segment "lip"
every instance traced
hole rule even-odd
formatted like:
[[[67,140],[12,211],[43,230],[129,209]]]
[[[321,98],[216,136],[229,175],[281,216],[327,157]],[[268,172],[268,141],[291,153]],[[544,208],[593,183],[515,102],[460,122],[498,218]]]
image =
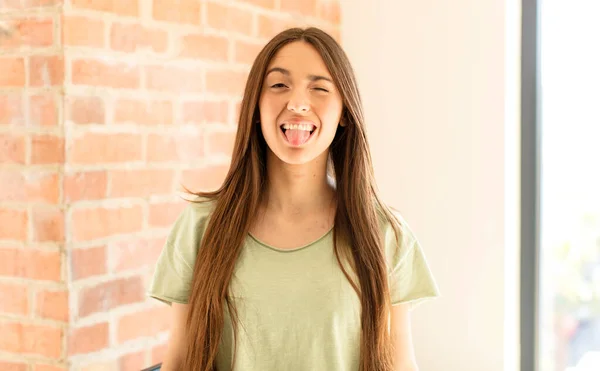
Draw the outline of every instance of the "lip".
[[[314,127],[313,132],[319,127],[312,121],[301,118],[289,118],[291,119],[282,120],[278,125],[280,129],[285,124],[306,124],[311,125]]]
[[[300,148],[310,143],[314,137],[316,132],[318,128],[312,121],[302,119],[295,118],[291,119],[282,121],[279,125],[279,133],[281,136],[283,141],[289,146],[295,148]],[[283,131],[282,126],[287,123],[290,124],[308,124],[313,126],[314,128],[310,135],[310,136],[306,142],[300,145],[294,145],[289,142],[286,136]]]

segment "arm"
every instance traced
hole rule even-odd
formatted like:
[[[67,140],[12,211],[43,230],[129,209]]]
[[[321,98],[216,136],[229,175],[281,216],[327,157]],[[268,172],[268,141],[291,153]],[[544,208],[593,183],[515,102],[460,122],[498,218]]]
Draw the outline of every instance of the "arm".
[[[166,355],[161,368],[162,371],[177,371],[181,369],[183,363],[185,346],[185,331],[188,312],[189,304],[172,303],[172,307],[171,311],[172,315],[172,326],[167,347]]]
[[[391,307],[391,327],[390,331],[392,343],[394,348],[394,365],[396,371],[418,371],[418,367],[416,362],[412,340],[409,308],[409,304],[396,304]]]

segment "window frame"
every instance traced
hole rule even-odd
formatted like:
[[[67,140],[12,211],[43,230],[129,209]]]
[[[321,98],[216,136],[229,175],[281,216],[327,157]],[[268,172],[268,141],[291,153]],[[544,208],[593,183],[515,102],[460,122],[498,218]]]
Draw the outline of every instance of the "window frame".
[[[539,308],[540,294],[539,289],[540,265],[540,159],[541,154],[540,133],[540,106],[539,102],[540,84],[540,53],[539,0],[522,0],[521,89],[521,191],[520,276],[520,371],[539,371]]]

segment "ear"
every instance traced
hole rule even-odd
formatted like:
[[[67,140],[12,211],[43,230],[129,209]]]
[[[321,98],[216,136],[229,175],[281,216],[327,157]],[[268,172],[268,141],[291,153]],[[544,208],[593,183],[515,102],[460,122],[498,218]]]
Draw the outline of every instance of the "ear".
[[[345,127],[347,126],[347,122],[346,121],[342,119],[343,120],[340,120],[339,124],[340,126]]]

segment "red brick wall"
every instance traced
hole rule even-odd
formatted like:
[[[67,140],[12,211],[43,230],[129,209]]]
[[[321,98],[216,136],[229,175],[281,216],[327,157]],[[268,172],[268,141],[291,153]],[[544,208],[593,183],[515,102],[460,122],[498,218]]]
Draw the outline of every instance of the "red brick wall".
[[[318,25],[339,38],[339,0],[214,0],[0,0],[0,370],[16,371],[101,370],[134,371],[161,361],[168,335],[168,307],[145,298],[144,292],[169,227],[184,204],[177,197],[181,182],[193,189],[209,189],[218,186],[228,166],[243,83],[255,54],[270,37],[287,26]]]
[[[60,39],[61,8],[58,1],[0,0],[0,370],[17,371],[65,370],[65,341],[69,324],[67,262],[65,240],[65,207],[62,194],[62,183],[64,163],[64,132],[62,123],[63,49]]]

